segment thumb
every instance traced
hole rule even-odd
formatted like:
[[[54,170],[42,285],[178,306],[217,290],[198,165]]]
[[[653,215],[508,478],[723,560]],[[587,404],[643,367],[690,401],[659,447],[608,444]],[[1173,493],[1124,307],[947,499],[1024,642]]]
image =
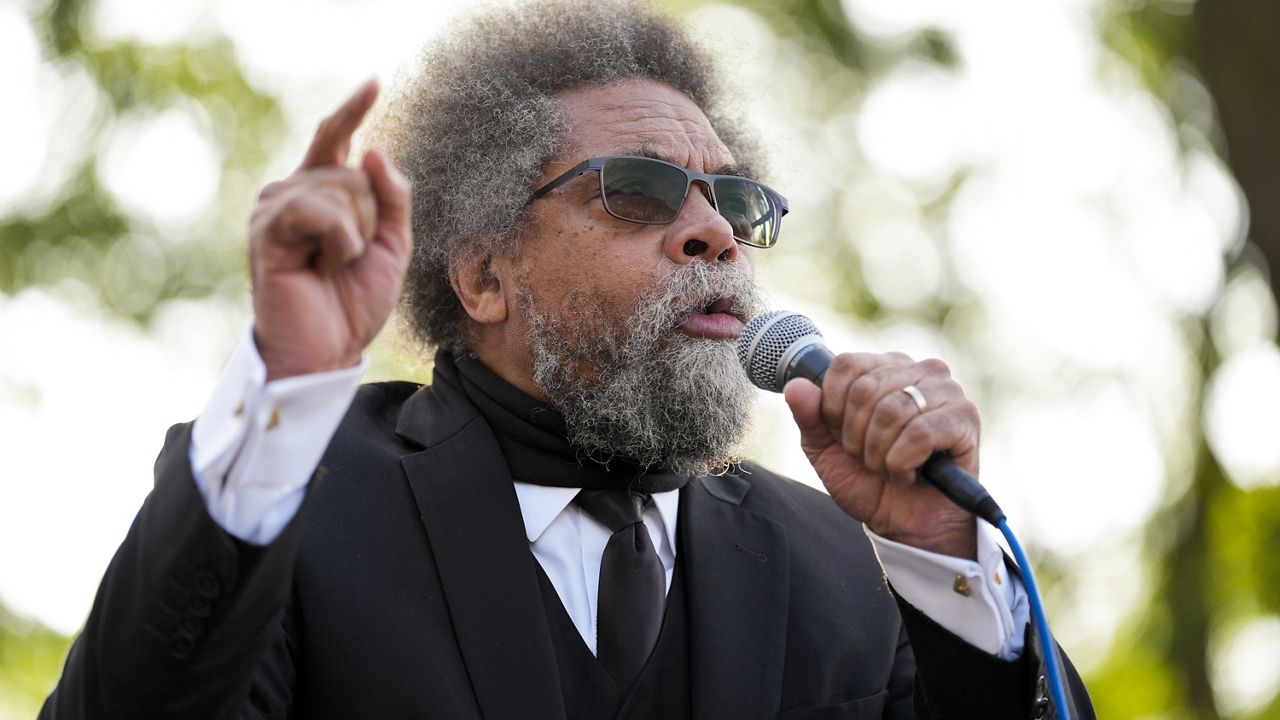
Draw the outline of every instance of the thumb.
[[[801,444],[807,449],[820,450],[835,441],[823,420],[821,414],[821,404],[822,390],[808,379],[796,378],[787,383],[784,389],[784,397],[801,432]]]
[[[388,162],[384,154],[376,149],[370,149],[362,158],[362,168],[368,177],[377,201],[379,230],[390,231],[390,237],[385,237],[393,243],[408,245],[410,237],[409,184],[406,178]],[[378,234],[386,236],[387,232]]]

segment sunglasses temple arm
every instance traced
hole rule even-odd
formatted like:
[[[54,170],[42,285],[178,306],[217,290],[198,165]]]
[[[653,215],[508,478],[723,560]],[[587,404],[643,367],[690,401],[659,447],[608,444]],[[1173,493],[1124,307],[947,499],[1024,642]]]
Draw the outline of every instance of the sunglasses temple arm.
[[[581,175],[591,170],[600,170],[602,166],[594,165],[591,159],[580,163],[532,193],[525,202],[525,206],[527,206],[537,199],[562,186]]]

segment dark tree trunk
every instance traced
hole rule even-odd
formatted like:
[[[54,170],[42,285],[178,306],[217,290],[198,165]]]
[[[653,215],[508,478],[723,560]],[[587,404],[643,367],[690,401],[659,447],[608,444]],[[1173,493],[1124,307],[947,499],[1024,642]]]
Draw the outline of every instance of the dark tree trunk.
[[[1251,217],[1250,238],[1265,254],[1273,286],[1280,281],[1280,44],[1280,4],[1274,0],[1198,0],[1194,12],[1194,24],[1199,53],[1198,63],[1219,110],[1220,120],[1228,146],[1228,161],[1248,200]]]

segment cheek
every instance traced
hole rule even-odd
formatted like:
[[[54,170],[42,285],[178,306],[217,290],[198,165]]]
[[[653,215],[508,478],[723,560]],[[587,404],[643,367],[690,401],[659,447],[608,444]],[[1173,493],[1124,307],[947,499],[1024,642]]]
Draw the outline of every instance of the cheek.
[[[642,251],[657,242],[646,244],[628,242],[624,239],[615,238],[608,248],[603,248],[592,257],[588,266],[581,268],[580,282],[593,287],[597,301],[613,314],[629,314],[634,311],[641,298],[651,294],[660,286],[664,277],[675,269],[660,253]]]
[[[602,227],[600,223],[587,222],[572,228],[552,228],[523,256],[530,280],[538,295],[564,308],[567,303],[599,305],[613,314],[634,309],[637,299],[657,287],[664,276],[672,270],[661,251],[661,236],[652,226],[630,225],[626,228]]]
[[[589,263],[565,266],[544,276],[536,291],[540,306],[573,315],[580,314],[585,310],[602,311],[606,317],[621,319],[629,316],[635,309],[641,298],[651,293],[657,284],[657,279],[594,257]]]

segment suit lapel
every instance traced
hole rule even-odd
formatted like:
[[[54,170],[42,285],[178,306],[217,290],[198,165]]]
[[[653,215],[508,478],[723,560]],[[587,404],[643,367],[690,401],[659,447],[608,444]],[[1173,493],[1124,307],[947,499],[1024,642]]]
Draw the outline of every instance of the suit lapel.
[[[785,648],[789,591],[788,547],[784,527],[740,507],[751,486],[733,475],[698,478],[683,491],[679,524],[688,590],[694,717],[774,718],[780,706],[783,657]]]
[[[405,456],[401,460],[422,519],[445,594],[459,646],[483,717],[487,720],[523,720],[527,718],[564,718],[565,714],[552,643],[536,575],[510,473],[488,425],[459,392],[439,382],[428,391],[419,392],[404,405],[396,432],[425,446],[424,451]]]

